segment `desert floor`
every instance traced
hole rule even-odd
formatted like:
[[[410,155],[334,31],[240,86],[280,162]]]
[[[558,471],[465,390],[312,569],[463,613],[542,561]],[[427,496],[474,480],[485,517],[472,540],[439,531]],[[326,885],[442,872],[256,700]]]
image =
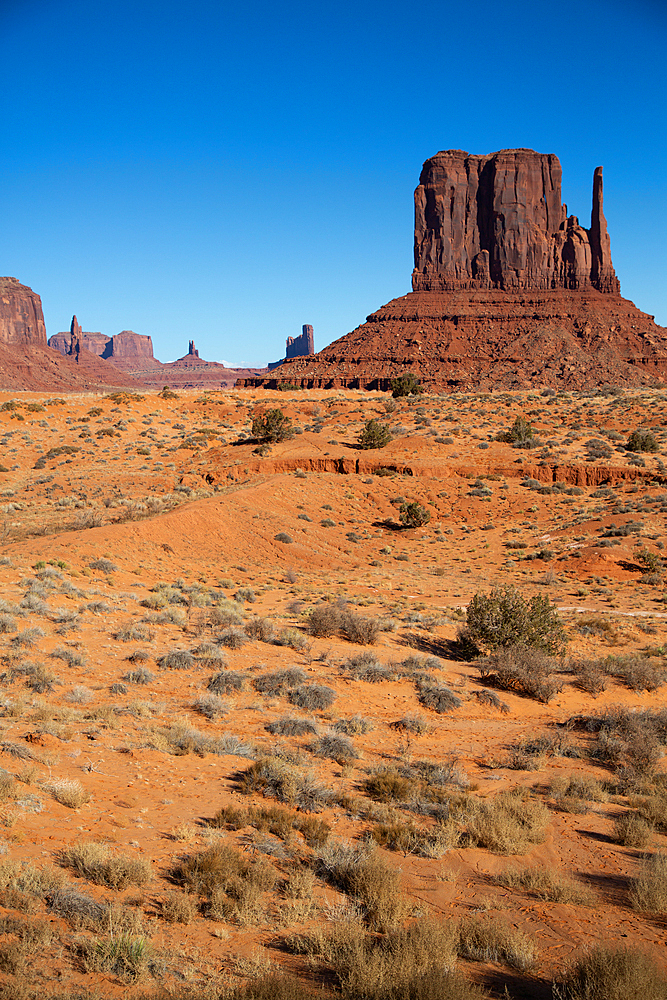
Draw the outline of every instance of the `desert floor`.
[[[315,987],[334,982],[316,937],[346,926],[374,936],[429,915],[456,926],[459,969],[494,995],[546,997],[566,962],[596,941],[638,946],[665,967],[667,794],[660,757],[667,738],[667,618],[662,561],[667,511],[667,392],[505,393],[392,398],[376,391],[235,391],[94,395],[0,394],[0,657],[0,921],[0,977],[7,997],[150,994],[160,990],[217,990],[282,967]],[[537,696],[490,673],[489,659],[469,659],[457,638],[473,595],[512,585],[527,599],[546,596],[558,607],[568,640],[566,656],[525,667],[549,676]],[[293,420],[294,437],[260,451],[250,432],[254,415],[280,407]],[[529,420],[539,443],[526,450],[495,440],[519,415]],[[394,440],[382,449],[360,450],[356,438],[371,417],[390,427]],[[651,429],[660,449],[653,454],[626,451],[627,436],[637,428]],[[426,526],[406,529],[399,520],[400,504],[418,501],[431,515]],[[645,887],[663,880],[662,904]],[[361,889],[351,869],[369,876]]]

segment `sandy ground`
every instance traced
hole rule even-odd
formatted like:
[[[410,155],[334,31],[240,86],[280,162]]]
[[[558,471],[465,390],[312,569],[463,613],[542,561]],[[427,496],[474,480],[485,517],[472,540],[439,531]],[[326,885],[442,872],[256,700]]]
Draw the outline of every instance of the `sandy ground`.
[[[0,897],[4,918],[0,973],[15,992],[90,989],[112,997],[165,984],[236,981],[273,965],[304,971],[303,962],[282,948],[286,936],[340,916],[351,902],[319,875],[312,848],[296,829],[285,839],[249,824],[237,830],[209,826],[221,806],[270,808],[275,798],[242,794],[239,777],[256,759],[269,756],[330,792],[312,812],[284,802],[291,817],[311,815],[330,824],[329,841],[360,843],[381,823],[431,830],[437,822],[412,800],[378,803],[368,795],[366,780],[380,768],[411,773],[422,760],[451,770],[444,801],[489,800],[515,785],[549,809],[543,838],[521,855],[498,854],[465,840],[465,809],[457,817],[461,840],[423,856],[414,844],[376,849],[399,876],[415,915],[492,918],[530,936],[538,952],[532,967],[519,973],[504,962],[461,962],[470,977],[516,996],[549,996],[550,977],[585,946],[600,941],[639,945],[665,966],[664,915],[632,909],[630,889],[645,854],[666,849],[665,828],[655,824],[642,848],[615,840],[615,819],[637,807],[641,793],[595,754],[597,720],[619,707],[655,711],[667,706],[661,675],[667,628],[662,563],[667,497],[663,462],[667,392],[479,394],[391,401],[386,394],[356,391],[277,392],[240,390],[214,393],[75,395],[1,394],[0,651],[2,658]],[[557,676],[562,689],[545,704],[512,690],[495,690],[506,711],[480,700],[483,685],[477,664],[458,658],[456,639],[472,595],[509,585],[557,604],[570,642]],[[172,874],[180,859],[223,842],[270,861],[277,881],[249,911],[215,917],[195,892],[189,923],[171,922],[165,903],[180,889]],[[148,876],[117,890],[74,871],[62,851],[91,841],[149,863]],[[312,609],[344,604],[355,615],[378,619],[381,630],[372,646],[308,633]],[[303,711],[290,702],[290,688],[261,694],[254,684],[269,671],[295,667],[336,694],[330,706]],[[498,885],[499,873],[527,866],[560,874],[588,892],[586,903],[549,901],[530,889]],[[151,952],[140,979],[90,956],[81,942],[109,941],[125,928]],[[86,928],[82,903],[59,911],[47,873],[91,900],[125,905],[122,915]],[[276,406],[290,416],[297,434],[259,455],[250,431],[253,416]],[[355,755],[322,756],[316,741],[362,715],[369,729],[348,735]],[[598,781],[601,801],[562,803],[552,782],[574,776]],[[443,715],[423,705],[416,669],[450,690],[461,703]],[[540,443],[525,450],[495,440],[520,414],[529,420]],[[389,426],[395,438],[384,449],[359,450],[356,437],[371,417]],[[605,690],[591,695],[576,680],[582,660],[606,665]],[[311,893],[291,899],[285,885],[296,864],[317,872]],[[623,446],[636,428],[651,428],[661,451],[636,455]],[[371,681],[354,679],[349,660],[365,652],[387,669]],[[415,501],[431,514],[426,526],[406,530],[399,521],[400,504]],[[295,736],[271,733],[265,727],[287,717],[309,720],[316,732]],[[622,666],[631,658],[653,669],[653,691],[629,682]],[[224,629],[242,630],[259,617],[267,634],[229,649]],[[211,717],[209,679],[221,671],[236,678]],[[39,923],[42,936],[26,945],[17,922]],[[178,650],[193,653],[175,668],[163,657]],[[126,677],[140,667],[149,673],[145,684]]]

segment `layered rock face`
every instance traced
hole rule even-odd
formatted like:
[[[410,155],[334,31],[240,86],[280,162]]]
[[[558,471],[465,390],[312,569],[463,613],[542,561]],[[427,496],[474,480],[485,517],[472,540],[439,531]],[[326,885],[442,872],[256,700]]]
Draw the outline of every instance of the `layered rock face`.
[[[0,277],[0,343],[7,345],[37,346],[46,347],[46,332],[40,296],[27,286],[22,285],[15,277]]]
[[[611,259],[610,242],[603,210],[602,167],[595,169],[590,230],[583,228],[561,203],[561,166],[556,156],[527,150],[506,150],[483,157],[452,149],[432,157],[424,165],[415,195],[415,212],[413,292],[393,300],[366,318],[367,322],[312,357],[289,358],[270,377],[246,379],[238,384],[271,388],[285,382],[316,388],[389,388],[391,379],[410,370],[427,386],[448,391],[524,388],[536,385],[580,390],[605,385],[660,385],[667,380],[667,331],[621,296]]]
[[[302,334],[296,338],[288,337],[286,341],[286,358],[292,358],[300,356],[305,356],[314,354],[314,337],[312,325],[304,324],[302,327]]]
[[[560,289],[577,290],[591,288],[604,293],[620,293],[620,286],[611,263],[610,242],[603,210],[602,166],[595,169],[590,229],[585,229],[561,202],[561,167],[557,156],[522,149],[502,151],[478,157],[456,149],[438,153],[424,164],[415,196],[414,270],[412,280],[413,291],[455,291],[467,289],[538,290]]]

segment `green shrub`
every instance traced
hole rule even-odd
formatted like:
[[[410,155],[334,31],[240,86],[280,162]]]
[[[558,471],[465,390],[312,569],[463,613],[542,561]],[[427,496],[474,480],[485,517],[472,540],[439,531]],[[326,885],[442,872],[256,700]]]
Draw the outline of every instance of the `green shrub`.
[[[251,434],[259,443],[275,443],[284,441],[292,437],[294,433],[291,419],[279,408],[274,408],[253,418]]]
[[[431,519],[431,514],[426,508],[417,502],[408,502],[401,505],[399,513],[399,518],[404,527],[415,528],[426,525]]]
[[[495,588],[488,594],[476,593],[466,609],[466,631],[464,637],[482,649],[494,650],[500,647],[507,647],[518,643],[553,654],[563,650],[567,642],[563,626],[555,608],[547,596],[537,595],[527,601],[514,586]]]
[[[506,431],[498,434],[497,440],[512,444],[516,446],[524,445],[535,438],[531,424],[523,417],[519,416],[515,420],[511,427]]]
[[[388,426],[382,424],[373,418],[367,421],[363,430],[358,437],[358,444],[360,448],[365,450],[382,448],[389,444],[392,439],[392,436]]]
[[[659,450],[657,441],[652,433],[645,429],[637,429],[632,432],[629,437],[626,445],[626,449],[633,452],[649,452],[654,453]]]
[[[417,377],[414,373],[409,372],[391,380],[391,390],[393,398],[397,398],[404,397],[415,394],[422,394],[424,390]]]

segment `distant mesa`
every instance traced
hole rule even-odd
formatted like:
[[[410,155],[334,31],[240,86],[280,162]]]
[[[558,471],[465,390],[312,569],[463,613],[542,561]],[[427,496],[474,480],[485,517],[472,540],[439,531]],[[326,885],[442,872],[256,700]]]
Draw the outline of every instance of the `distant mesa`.
[[[278,375],[247,378],[237,384],[271,388],[286,380],[304,387],[388,389],[392,378],[411,370],[425,385],[445,391],[542,386],[578,389],[607,385],[660,385],[667,376],[667,330],[620,295],[620,285],[612,263],[610,241],[604,214],[602,166],[594,170],[590,228],[585,228],[561,201],[561,165],[556,155],[515,148],[480,157],[460,150],[441,151],[424,163],[415,195],[414,262],[411,292],[392,301],[367,317],[367,322],[310,358],[287,356]]]
[[[125,330],[114,336],[106,336],[98,332],[84,332],[79,325],[74,315],[70,331],[58,333],[50,337],[47,345],[65,355],[74,353],[72,347],[76,336],[81,348],[106,360],[114,361],[120,358],[153,358],[153,349],[151,337],[134,333],[130,330]]]
[[[288,337],[286,341],[286,353],[285,358],[279,361],[268,364],[268,369],[271,370],[280,366],[285,360],[314,354],[314,337],[312,324],[304,324],[302,327],[302,334],[296,338]]]

